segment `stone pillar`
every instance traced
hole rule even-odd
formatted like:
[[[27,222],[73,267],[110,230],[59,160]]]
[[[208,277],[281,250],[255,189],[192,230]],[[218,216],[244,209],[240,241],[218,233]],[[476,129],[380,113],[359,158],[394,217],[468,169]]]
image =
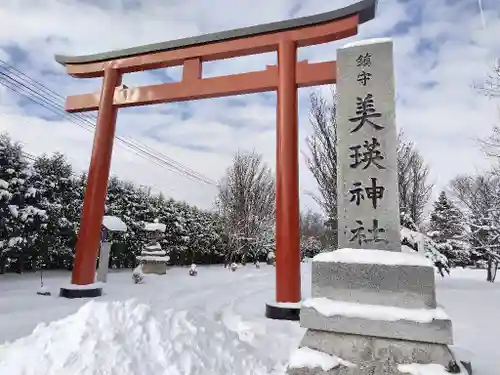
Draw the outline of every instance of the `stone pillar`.
[[[445,367],[455,360],[447,345],[452,343],[452,325],[444,311],[437,306],[433,263],[420,254],[401,253],[397,175],[394,78],[393,67],[393,42],[387,38],[351,44],[338,51],[337,72],[338,100],[338,224],[339,250],[317,255],[312,262],[312,296],[302,303],[300,315],[301,327],[308,328],[299,348],[300,353],[290,361],[289,374],[396,375],[402,374],[401,364],[438,364]],[[317,366],[304,366],[303,353],[320,358],[329,357],[328,361],[319,361]],[[324,363],[332,364],[326,369]]]
[[[339,244],[338,248],[365,248],[401,251],[399,224],[399,208],[397,172],[397,134],[395,120],[394,80],[391,42],[349,47],[338,50],[337,68],[338,66],[337,87],[339,95],[337,113],[338,182]]]
[[[101,246],[99,258],[99,264],[97,272],[97,279],[96,281],[105,283],[107,280],[108,270],[110,251],[112,243],[108,241],[104,241]]]

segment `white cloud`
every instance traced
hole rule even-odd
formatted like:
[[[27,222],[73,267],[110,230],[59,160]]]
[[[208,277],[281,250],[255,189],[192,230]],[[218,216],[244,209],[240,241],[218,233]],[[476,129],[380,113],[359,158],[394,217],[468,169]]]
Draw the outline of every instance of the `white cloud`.
[[[500,17],[497,0],[483,1],[486,29],[482,26],[479,11],[473,1],[436,2],[381,0],[376,19],[362,26],[358,36],[334,43],[299,50],[299,58],[316,62],[336,59],[336,48],[352,40],[377,36],[393,36],[395,43],[396,77],[398,97],[397,120],[411,140],[415,141],[432,168],[432,177],[440,189],[457,173],[472,172],[488,163],[477,147],[477,137],[486,135],[498,118],[496,103],[481,97],[471,88],[472,82],[482,79],[496,57],[500,57]],[[100,80],[79,80],[66,76],[53,59],[54,53],[75,54],[94,53],[284,19],[295,9],[297,17],[330,10],[355,2],[351,0],[328,2],[321,0],[216,0],[212,1],[180,0],[121,1],[3,0],[0,10],[0,58],[15,63],[17,67],[61,94],[65,95],[99,90]],[[263,154],[266,161],[275,166],[275,104],[273,94],[192,102],[186,105],[172,104],[121,110],[118,122],[118,134],[133,138],[216,180],[221,178],[237,148],[254,149]],[[14,94],[0,86],[0,130],[6,130],[26,144],[26,150],[35,153],[64,151],[79,171],[87,169],[92,143],[92,135],[68,121],[47,121],[26,115]],[[166,194],[209,208],[216,192],[213,187],[188,180],[115,146],[112,173],[162,191]],[[274,53],[206,64],[203,75],[210,76],[261,69],[277,62]],[[307,120],[307,89],[300,91],[300,133],[302,141],[311,130]],[[162,81],[158,75],[142,73],[128,76],[124,80],[128,85],[149,84]],[[315,184],[301,156],[301,191],[315,190]],[[27,60],[20,63],[7,54],[13,46],[26,52]],[[312,200],[303,194],[302,205],[317,209]],[[168,68],[168,73],[178,79],[181,71]],[[431,43],[431,49],[421,48],[423,43]],[[197,152],[193,147],[207,150]],[[184,116],[188,108],[190,116]]]

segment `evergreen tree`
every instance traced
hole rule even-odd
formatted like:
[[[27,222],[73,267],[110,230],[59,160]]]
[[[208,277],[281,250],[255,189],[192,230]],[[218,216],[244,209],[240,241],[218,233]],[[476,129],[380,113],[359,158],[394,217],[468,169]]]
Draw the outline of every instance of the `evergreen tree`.
[[[72,178],[72,168],[63,154],[55,153],[51,157],[44,155],[36,159],[33,166],[33,171],[30,181],[39,194],[35,207],[47,213],[44,221],[34,220],[29,241],[34,262],[33,268],[46,267],[50,264],[68,268],[68,263],[72,262],[72,252],[70,247],[75,234],[75,227],[72,216],[74,208],[68,202],[76,198]]]
[[[440,253],[438,245],[429,237],[419,232],[419,230],[410,215],[403,211],[400,214],[401,236],[401,244],[412,251],[422,251],[421,246],[423,246],[423,252],[424,256],[431,260],[442,276],[444,276],[443,270],[449,274],[450,270],[447,258],[442,254]]]
[[[449,200],[444,191],[442,191],[433,206],[433,210],[431,214],[429,237],[436,243],[440,253],[446,256],[451,267],[461,266],[465,266],[470,264],[471,255],[466,242],[462,240],[465,231],[464,224],[464,217],[458,208]]]
[[[18,272],[23,272],[27,258],[27,243],[25,234],[34,218],[44,213],[37,212],[30,204],[36,198],[36,190],[26,182],[31,173],[28,167],[28,163],[24,157],[21,145],[12,141],[8,135],[2,134],[0,137],[0,166],[1,210],[2,216],[0,222],[0,271],[4,270],[7,264],[17,262],[17,268]]]
[[[0,137],[0,271],[21,271],[26,268],[64,268],[71,269],[82,209],[87,175],[73,176],[71,166],[62,154],[39,157],[31,166],[23,156],[22,147],[11,140],[6,134]],[[185,265],[193,263],[222,263],[228,253],[229,239],[226,235],[225,221],[216,213],[203,210],[183,202],[167,199],[162,195],[152,195],[149,188],[140,187],[112,176],[109,182],[105,214],[120,217],[126,224],[129,230],[122,237],[118,237],[111,250],[110,262],[113,267],[135,267],[136,258],[147,239],[143,223],[157,221],[167,225],[163,247],[171,255],[171,265]],[[239,254],[239,261],[245,253],[248,260],[264,260],[269,249],[274,249],[274,234],[265,224],[263,228],[256,226],[256,235],[251,236],[252,241],[246,250]]]

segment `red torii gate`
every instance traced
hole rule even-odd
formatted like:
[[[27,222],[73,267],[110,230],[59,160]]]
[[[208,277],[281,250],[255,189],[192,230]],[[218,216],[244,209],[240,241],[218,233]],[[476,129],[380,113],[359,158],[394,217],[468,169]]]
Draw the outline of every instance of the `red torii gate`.
[[[374,18],[377,0],[364,0],[350,6],[322,14],[143,46],[86,56],[55,56],[56,61],[65,66],[68,74],[77,78],[104,77],[101,92],[70,96],[66,100],[66,112],[99,111],[90,164],[72,277],[72,284],[89,286],[75,290],[61,288],[61,295],[69,298],[101,295],[101,289],[88,285],[93,283],[111,160],[118,108],[270,91],[277,90],[276,199],[276,300],[278,304],[267,304],[266,315],[273,318],[298,319],[298,307],[288,304],[301,301],[299,231],[298,122],[297,109],[297,88],[336,83],[336,61],[316,63],[297,62],[297,48],[325,43],[356,35],[359,25]],[[267,66],[265,70],[210,78],[202,78],[202,63],[204,62],[276,51],[278,54],[278,66]],[[183,65],[182,81],[178,82],[130,88],[121,85],[123,74],[169,67]]]

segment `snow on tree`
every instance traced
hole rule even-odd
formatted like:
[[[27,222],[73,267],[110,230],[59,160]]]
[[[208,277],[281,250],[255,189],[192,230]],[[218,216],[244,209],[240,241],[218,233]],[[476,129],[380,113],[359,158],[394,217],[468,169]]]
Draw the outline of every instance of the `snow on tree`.
[[[450,267],[447,259],[444,255],[440,253],[438,246],[432,239],[420,232],[410,215],[403,211],[400,214],[401,236],[401,245],[414,251],[422,251],[422,245],[423,247],[423,255],[432,261],[442,277],[445,270],[449,275],[450,271]]]
[[[86,173],[75,177],[71,173],[71,167],[62,154],[40,156],[32,166],[23,157],[22,147],[3,134],[0,138],[0,271],[22,271],[24,267],[35,268],[62,268],[71,269],[87,179]],[[227,221],[217,212],[211,212],[159,195],[152,195],[149,188],[140,187],[112,176],[109,182],[105,211],[107,215],[119,216],[130,230],[115,242],[111,250],[110,259],[113,267],[136,267],[136,257],[147,240],[143,230],[143,222],[152,222],[157,219],[167,227],[162,245],[171,258],[171,264],[191,264],[222,263],[230,247],[226,231]],[[274,204],[272,200],[271,215],[266,216],[271,220],[258,220],[259,215],[249,216],[252,231],[244,232],[246,244],[245,254],[250,258],[265,258],[266,254],[274,249]],[[251,199],[258,199],[250,194]]]
[[[318,213],[309,210],[300,214],[300,234],[301,238],[300,242],[301,256],[303,260],[305,257],[310,258],[314,257],[318,253],[327,249],[331,249],[335,247],[336,241],[335,236],[332,235],[332,230],[325,225],[324,217]]]
[[[446,256],[451,267],[464,266],[471,264],[470,256],[469,245],[464,239],[465,228],[464,225],[464,217],[460,210],[449,200],[445,192],[442,191],[433,206],[433,210],[431,214],[430,225],[430,230],[427,234],[436,244],[440,253]]]
[[[36,193],[36,189],[28,185],[27,180],[31,174],[26,160],[23,156],[22,148],[19,144],[12,141],[8,135],[2,134],[0,137],[0,179],[2,187],[0,191],[1,197],[1,206],[0,210],[2,215],[0,222],[0,272],[2,272],[8,263],[17,262],[17,271],[22,272],[24,268],[24,263],[27,257],[26,250],[27,241],[25,237],[25,233],[31,220],[41,215],[29,205],[35,199]]]
[[[33,205],[46,213],[45,219],[39,223],[35,219],[33,229],[28,235],[34,264],[32,268],[46,267],[56,259],[60,260],[65,259],[65,263],[72,261],[71,241],[74,237],[76,228],[72,216],[72,206],[67,204],[77,197],[77,192],[73,191],[72,174],[72,167],[61,153],[56,153],[51,156],[44,155],[37,158],[34,163],[32,175],[29,180],[38,192],[36,203]]]
[[[248,153],[238,152],[234,157],[232,165],[227,169],[225,177],[220,181],[217,202],[219,213],[224,222],[225,236],[228,242],[226,258],[226,264],[233,263],[236,257],[241,257],[244,262],[248,256],[254,258],[257,252],[265,253],[263,246],[269,247],[275,224],[275,183],[273,175],[270,169],[262,160],[262,156],[254,152]]]
[[[454,195],[458,201],[463,207],[466,214],[466,229],[465,233],[471,246],[471,258],[476,262],[484,261],[487,265],[487,281],[492,282],[495,280],[497,270],[500,263],[500,177],[493,173],[485,173],[474,176],[459,176],[453,180],[451,184]]]
[[[320,240],[317,238],[313,236],[308,236],[310,237],[301,237],[300,246],[301,255],[301,259],[308,258],[312,258],[323,250],[323,245],[322,245]]]

